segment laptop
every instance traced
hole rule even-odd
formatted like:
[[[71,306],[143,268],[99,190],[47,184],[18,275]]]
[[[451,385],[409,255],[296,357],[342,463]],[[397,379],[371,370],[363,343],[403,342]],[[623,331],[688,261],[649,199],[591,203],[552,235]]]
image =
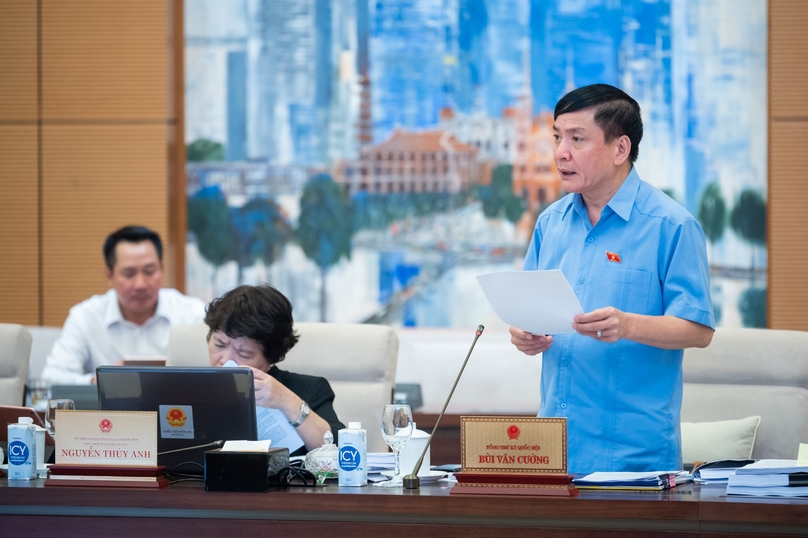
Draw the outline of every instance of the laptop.
[[[96,385],[53,385],[51,389],[50,399],[72,399],[76,410],[98,410],[98,394]]]
[[[96,370],[99,409],[121,411],[158,411],[157,423],[158,465],[165,465],[168,472],[202,475],[204,471],[204,452],[220,446],[217,442],[228,440],[257,440],[257,429],[255,399],[252,371],[248,368],[146,367],[100,366]]]

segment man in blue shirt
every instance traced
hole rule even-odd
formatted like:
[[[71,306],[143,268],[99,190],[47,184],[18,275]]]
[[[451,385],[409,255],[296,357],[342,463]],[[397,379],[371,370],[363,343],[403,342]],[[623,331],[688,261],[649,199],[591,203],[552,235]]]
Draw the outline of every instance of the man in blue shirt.
[[[561,269],[586,312],[574,318],[574,333],[559,335],[533,335],[512,326],[511,341],[528,356],[543,353],[540,416],[568,418],[568,466],[570,472],[668,470],[682,468],[680,429],[683,348],[708,346],[712,338],[714,326],[704,234],[698,222],[684,208],[661,191],[642,181],[633,166],[643,131],[639,105],[631,97],[615,87],[599,84],[576,89],[559,100],[554,113],[555,160],[566,196],[540,214],[525,260],[524,270]]]

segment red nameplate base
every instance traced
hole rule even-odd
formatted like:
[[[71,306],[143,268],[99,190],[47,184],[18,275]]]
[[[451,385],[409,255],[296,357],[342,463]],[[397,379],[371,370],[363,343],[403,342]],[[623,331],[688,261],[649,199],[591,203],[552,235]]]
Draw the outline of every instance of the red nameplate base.
[[[512,473],[505,474],[460,472],[454,475],[459,483],[450,490],[450,494],[514,495],[574,497],[580,493],[574,485],[572,475],[523,475]]]
[[[61,465],[57,464],[49,466],[50,474],[45,482],[45,486],[70,487],[101,487],[158,489],[166,487],[169,483],[163,474],[165,466],[144,467],[140,466],[127,467],[100,465]]]

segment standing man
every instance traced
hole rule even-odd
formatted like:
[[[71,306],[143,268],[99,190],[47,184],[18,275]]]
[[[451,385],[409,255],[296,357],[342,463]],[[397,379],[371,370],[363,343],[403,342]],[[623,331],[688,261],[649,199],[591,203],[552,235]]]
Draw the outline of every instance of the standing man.
[[[714,331],[705,238],[699,223],[679,204],[659,190],[642,181],[633,166],[643,132],[639,104],[620,89],[600,83],[571,91],[558,102],[554,114],[555,160],[566,196],[547,208],[538,219],[524,263],[524,270],[561,269],[586,312],[574,318],[573,335],[532,335],[514,327],[510,328],[512,344],[528,355],[543,353],[540,416],[568,418],[568,465],[570,472],[674,470],[682,468],[680,428],[683,348],[708,346]]]
[[[161,289],[162,269],[162,243],[158,234],[147,228],[138,226],[127,226],[111,234],[104,243],[103,252],[106,264],[105,274],[111,289],[103,295],[96,295],[72,308],[61,333],[47,358],[42,377],[47,384],[87,384],[93,381],[96,366],[119,363],[126,356],[143,356],[166,355],[170,325],[203,322],[205,314],[205,303],[199,299],[186,296],[173,289]]]

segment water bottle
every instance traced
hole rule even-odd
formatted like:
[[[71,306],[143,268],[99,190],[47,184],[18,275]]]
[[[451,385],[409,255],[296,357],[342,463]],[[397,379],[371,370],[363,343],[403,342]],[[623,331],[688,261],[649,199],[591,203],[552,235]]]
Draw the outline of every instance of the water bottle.
[[[348,427],[339,431],[338,437],[339,445],[338,461],[339,465],[339,486],[367,486],[367,431],[361,428],[361,422],[349,422]]]
[[[36,428],[31,417],[18,417],[18,423],[8,425],[8,480],[30,480],[37,478],[36,456],[37,452],[36,441]]]

